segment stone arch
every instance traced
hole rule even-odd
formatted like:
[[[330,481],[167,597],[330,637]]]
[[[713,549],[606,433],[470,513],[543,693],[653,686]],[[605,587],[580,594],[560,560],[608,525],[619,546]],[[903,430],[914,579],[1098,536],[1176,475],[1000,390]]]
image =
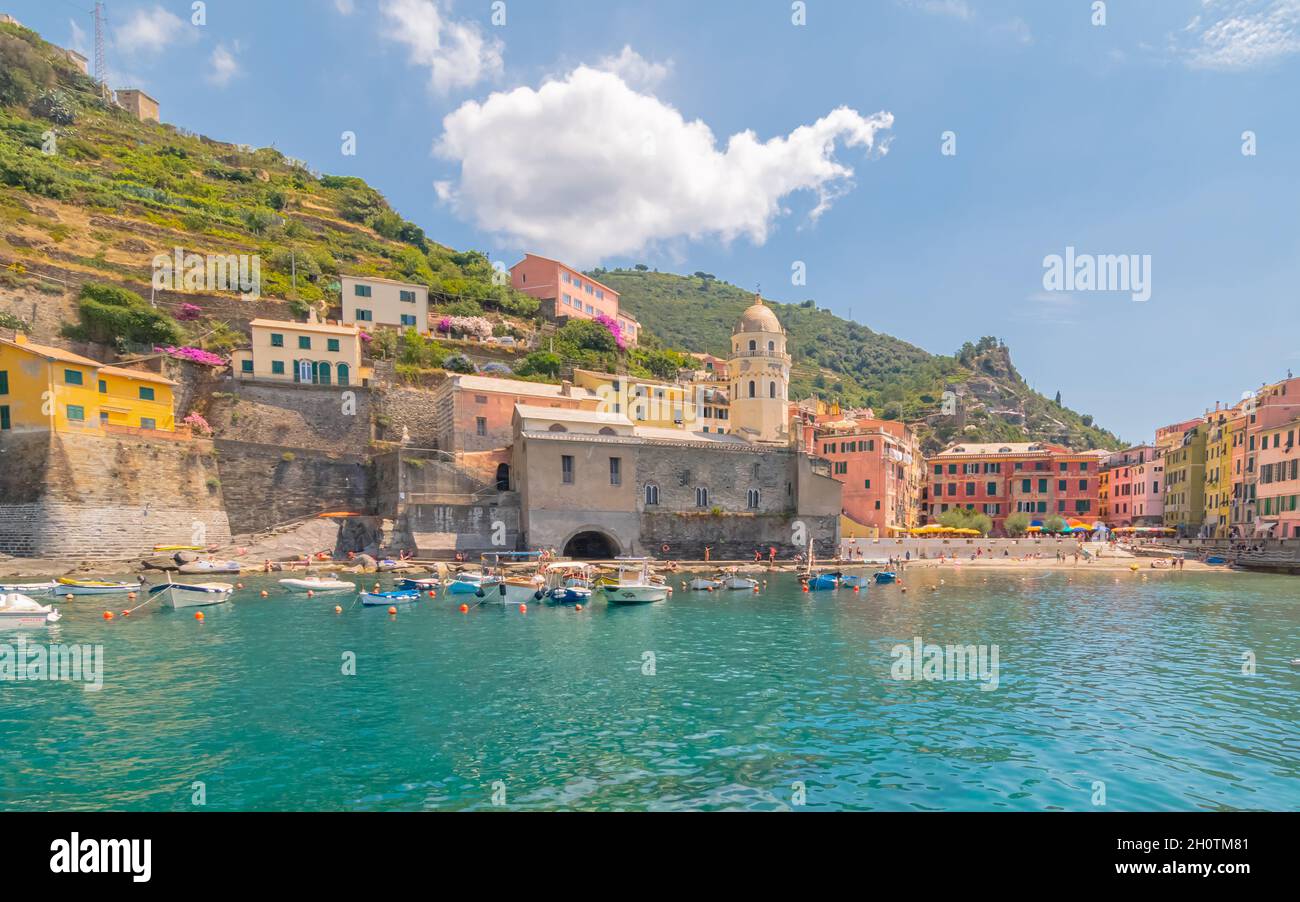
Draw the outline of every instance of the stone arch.
[[[586,526],[572,532],[565,540],[561,550],[564,556],[580,560],[584,559],[605,560],[612,559],[623,553],[619,540],[603,528],[598,526]]]

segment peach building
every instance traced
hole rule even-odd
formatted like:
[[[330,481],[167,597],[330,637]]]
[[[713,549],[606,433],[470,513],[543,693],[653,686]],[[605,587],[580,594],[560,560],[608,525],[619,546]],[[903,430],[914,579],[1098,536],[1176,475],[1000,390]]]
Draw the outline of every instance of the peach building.
[[[1099,476],[1102,494],[1100,519],[1111,528],[1129,526],[1159,526],[1163,518],[1163,456],[1157,454],[1155,446],[1143,444],[1115,453],[1106,458]]]
[[[619,309],[619,293],[579,271],[558,261],[532,254],[526,254],[524,259],[511,268],[512,287],[539,300],[543,314],[550,319],[561,322],[571,318],[594,320],[603,315],[616,322],[629,347],[638,344],[640,325],[635,318]]]
[[[117,101],[119,105],[140,120],[158,122],[160,121],[160,109],[159,102],[143,91],[136,89],[121,89],[116,92]]]
[[[515,405],[521,404],[533,407],[596,411],[601,400],[596,393],[567,381],[559,385],[473,375],[453,375],[439,386],[433,397],[439,448],[454,453],[494,451],[507,448],[511,445]]]
[[[1297,437],[1300,432],[1300,417],[1283,424],[1264,428],[1259,433],[1259,443],[1256,509],[1256,532],[1276,538],[1300,538],[1300,452],[1297,448]]]
[[[915,433],[906,423],[863,417],[827,421],[817,429],[815,445],[817,452],[831,462],[832,476],[842,483],[842,513],[850,522],[844,523],[845,536],[857,531],[857,536],[875,538],[886,537],[919,525],[919,502],[923,465]]]

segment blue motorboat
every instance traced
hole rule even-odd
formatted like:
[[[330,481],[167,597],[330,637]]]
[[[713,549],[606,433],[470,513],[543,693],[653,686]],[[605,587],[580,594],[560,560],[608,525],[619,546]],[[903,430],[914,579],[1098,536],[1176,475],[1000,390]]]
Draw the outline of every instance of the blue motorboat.
[[[810,591],[829,590],[836,589],[839,585],[839,576],[836,574],[823,574],[809,576],[807,580],[807,584]]]
[[[439,579],[435,577],[430,577],[426,578],[403,578],[398,581],[397,588],[414,590],[418,592],[425,591],[435,591],[440,587],[441,583]]]
[[[870,577],[858,574],[848,574],[841,577],[840,585],[845,588],[867,588],[870,584]]]
[[[897,574],[891,571],[881,571],[874,574],[874,581],[878,584],[885,584],[894,583],[897,578]]]
[[[399,604],[411,603],[420,600],[420,591],[413,589],[398,589],[393,591],[383,592],[362,592],[359,597],[363,606],[388,606]]]

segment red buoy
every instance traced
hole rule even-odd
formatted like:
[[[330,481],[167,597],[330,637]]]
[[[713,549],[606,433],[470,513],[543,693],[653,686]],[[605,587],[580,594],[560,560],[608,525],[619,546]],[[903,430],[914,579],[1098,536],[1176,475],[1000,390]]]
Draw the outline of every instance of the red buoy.
[[[204,614],[200,611],[195,613],[195,619],[198,621],[203,621],[205,618]]]
[[[103,619],[107,621],[113,619],[113,615],[110,611],[105,611],[103,615]]]
[[[527,604],[519,604],[519,613],[527,613]]]
[[[387,612],[391,615],[397,615],[397,610],[395,606],[390,606]]]
[[[469,610],[468,604],[462,603],[459,608],[461,613],[467,613]]]

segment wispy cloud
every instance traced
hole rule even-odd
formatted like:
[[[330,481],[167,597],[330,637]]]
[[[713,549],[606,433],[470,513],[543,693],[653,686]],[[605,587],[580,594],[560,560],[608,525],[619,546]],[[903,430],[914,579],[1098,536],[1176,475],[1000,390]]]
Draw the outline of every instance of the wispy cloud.
[[[452,19],[437,0],[383,0],[380,9],[386,25],[383,36],[407,47],[409,63],[428,68],[430,88],[441,95],[455,89],[469,87],[501,73],[503,65],[501,40],[484,35],[477,24],[470,21]]]
[[[611,72],[617,75],[627,84],[635,88],[654,89],[671,73],[672,61],[662,63],[648,61],[632,49],[630,45],[625,45],[617,56],[606,56],[597,63],[596,68]]]
[[[1203,13],[1192,19],[1183,30],[1185,36],[1179,40],[1178,46],[1188,66],[1199,69],[1230,71],[1248,70],[1270,64],[1300,52],[1300,0],[1203,0]]]
[[[963,20],[971,20],[976,15],[966,0],[902,0],[903,4],[931,14],[951,17]]]
[[[188,31],[184,23],[179,17],[160,6],[149,8],[136,8],[126,19],[123,24],[114,29],[113,38],[114,48],[122,53],[153,56],[162,52],[169,44],[186,36]]]
[[[992,21],[987,17],[982,17],[970,0],[896,0],[900,5],[931,15],[946,18],[976,26],[990,35],[1000,38],[1009,38],[1019,44],[1028,44],[1033,42],[1032,31],[1029,25],[1024,19],[1017,17],[999,21]]]
[[[205,77],[207,81],[219,87],[224,86],[243,71],[237,58],[241,50],[240,43],[236,40],[229,49],[223,44],[218,44],[210,56],[208,72]]]

